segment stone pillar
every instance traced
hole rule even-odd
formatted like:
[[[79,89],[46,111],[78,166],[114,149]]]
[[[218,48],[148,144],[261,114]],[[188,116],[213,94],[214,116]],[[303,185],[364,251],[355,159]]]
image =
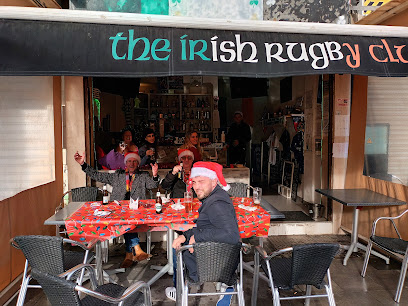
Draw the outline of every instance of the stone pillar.
[[[331,188],[336,189],[341,189],[345,188],[349,140],[350,120],[350,112],[351,82],[351,75],[335,75],[335,87],[333,109],[333,126],[334,130],[333,135],[332,178],[332,184]],[[343,210],[343,205],[333,200],[333,234],[339,234]]]
[[[67,156],[68,182],[68,189],[84,186],[86,185],[86,176],[77,162],[73,158],[76,151],[80,152],[81,155],[85,150],[85,131],[84,108],[84,100],[83,77],[66,76],[64,77],[65,101],[65,118],[63,135]]]

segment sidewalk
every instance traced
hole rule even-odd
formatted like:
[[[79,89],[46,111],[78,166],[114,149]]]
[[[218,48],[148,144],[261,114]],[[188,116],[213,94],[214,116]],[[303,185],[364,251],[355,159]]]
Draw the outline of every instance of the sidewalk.
[[[398,305],[393,300],[398,281],[400,264],[394,261],[388,266],[381,260],[375,257],[371,257],[365,279],[360,276],[364,257],[364,253],[360,251],[359,253],[354,253],[348,262],[347,266],[342,265],[343,253],[336,257],[331,267],[334,295],[337,305],[368,305],[372,306],[381,305]],[[337,242],[341,244],[349,244],[350,236],[333,235],[303,236],[272,236],[265,240],[265,248],[269,251],[303,243],[324,242]],[[156,273],[148,267],[152,265],[162,265],[166,262],[164,250],[158,247],[151,253],[156,254],[151,260],[140,263],[123,273],[117,275],[118,283],[126,287],[136,280],[148,280]],[[172,276],[165,275],[151,286],[153,305],[161,306],[174,305],[175,303],[167,299],[164,292],[165,288],[172,285]],[[50,305],[41,289],[28,289],[25,306],[41,306]],[[258,305],[272,305],[271,291],[265,281],[259,280]],[[106,269],[118,267],[124,256],[124,250],[122,246],[118,251],[112,250],[110,254],[110,263],[104,266]],[[252,286],[252,275],[245,270],[244,275],[244,288],[246,305],[250,305]],[[204,297],[190,300],[190,305],[215,305],[218,297]],[[400,305],[408,305],[408,291],[406,284],[402,293]],[[327,299],[316,299],[311,301],[310,305],[328,305]],[[283,301],[281,305],[304,305],[302,300],[296,301]],[[245,260],[252,260],[253,253],[245,256]],[[304,288],[298,288],[297,292],[302,295]],[[251,243],[256,244],[258,239],[251,239]],[[213,287],[213,284],[207,284],[208,288]],[[16,299],[9,305],[15,305]]]

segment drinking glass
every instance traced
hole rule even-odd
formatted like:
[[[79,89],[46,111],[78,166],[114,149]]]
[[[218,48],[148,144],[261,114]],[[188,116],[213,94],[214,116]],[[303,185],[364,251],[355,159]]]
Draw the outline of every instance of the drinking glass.
[[[258,187],[255,187],[253,190],[253,197],[254,205],[259,206],[261,202],[262,192],[262,188]]]
[[[186,191],[188,192],[184,192],[184,199],[185,211],[186,213],[190,213],[192,210],[193,193],[190,191]]]

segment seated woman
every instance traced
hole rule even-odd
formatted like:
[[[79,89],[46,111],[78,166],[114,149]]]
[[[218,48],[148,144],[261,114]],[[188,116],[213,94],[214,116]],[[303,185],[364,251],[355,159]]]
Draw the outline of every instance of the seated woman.
[[[157,151],[156,148],[156,140],[154,132],[152,129],[149,128],[144,130],[143,137],[144,141],[143,145],[139,148],[139,154],[141,158],[141,162],[140,166],[143,166],[147,164],[154,163],[156,160]]]
[[[189,149],[194,155],[194,161],[201,161],[202,159],[202,151],[199,140],[199,135],[197,131],[193,131],[191,132],[187,132],[185,137],[184,144],[180,147],[184,149]]]
[[[159,187],[158,164],[151,164],[152,170],[152,178],[148,172],[139,171],[138,166],[140,162],[140,156],[135,152],[130,152],[124,156],[124,161],[126,166],[126,170],[117,169],[115,173],[105,173],[99,172],[88,165],[85,161],[85,151],[82,156],[77,151],[73,158],[82,166],[82,170],[92,179],[112,186],[111,200],[128,200],[131,198],[135,200],[138,199],[145,199],[146,195],[146,189],[151,189]],[[144,252],[139,245],[138,233],[124,233],[126,248],[126,257],[124,261],[121,265],[122,268],[129,268],[134,262],[144,260],[152,256]]]
[[[125,170],[124,153],[126,148],[125,144],[122,140],[116,147],[117,148],[113,149],[105,155],[98,159],[98,163],[105,168],[109,170],[115,170],[120,169]]]
[[[190,174],[194,159],[194,155],[193,152],[187,149],[178,149],[178,159],[180,164],[175,166],[166,176],[163,180],[161,184],[162,188],[167,191],[171,191],[171,198],[183,198],[189,184]],[[193,196],[196,197],[194,190],[193,191]]]
[[[125,170],[126,166],[124,160],[124,154],[131,152],[138,152],[138,148],[132,141],[132,133],[129,129],[125,129],[122,134],[122,141],[119,142],[115,148],[102,157],[98,159],[98,163],[102,166],[110,170],[115,170],[120,169]]]
[[[126,154],[129,152],[138,152],[138,147],[134,144],[133,139],[133,134],[131,129],[130,128],[126,128],[122,130],[122,140],[124,141],[125,145],[124,154]]]

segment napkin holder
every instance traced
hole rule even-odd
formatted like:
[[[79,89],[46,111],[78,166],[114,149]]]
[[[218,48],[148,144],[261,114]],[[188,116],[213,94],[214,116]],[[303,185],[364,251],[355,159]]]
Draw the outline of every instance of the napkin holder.
[[[131,198],[130,197],[129,208],[134,210],[138,209],[139,205],[139,198],[136,199],[138,200],[134,200]]]

